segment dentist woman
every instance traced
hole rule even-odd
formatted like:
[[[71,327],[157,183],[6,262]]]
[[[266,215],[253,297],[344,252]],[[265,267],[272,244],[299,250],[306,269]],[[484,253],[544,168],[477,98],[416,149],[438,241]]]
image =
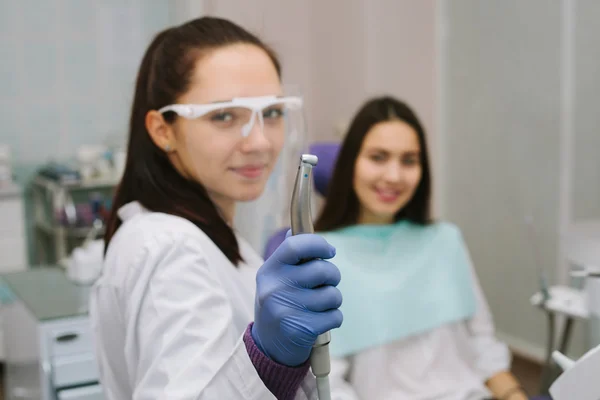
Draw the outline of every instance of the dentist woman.
[[[341,295],[336,287],[341,278],[338,268],[326,260],[335,256],[335,249],[318,235],[310,234],[288,237],[270,259],[263,261],[232,228],[236,202],[253,200],[260,196],[283,146],[290,114],[302,107],[302,99],[286,96],[281,80],[280,64],[273,52],[257,38],[232,22],[215,18],[200,18],[159,33],[146,51],[138,73],[130,119],[128,153],[124,175],[117,191],[105,238],[106,248],[104,271],[91,292],[91,313],[101,381],[107,400],[191,399],[314,399],[316,394],[307,359],[318,335],[342,325]],[[334,399],[354,399],[348,386],[333,386]]]

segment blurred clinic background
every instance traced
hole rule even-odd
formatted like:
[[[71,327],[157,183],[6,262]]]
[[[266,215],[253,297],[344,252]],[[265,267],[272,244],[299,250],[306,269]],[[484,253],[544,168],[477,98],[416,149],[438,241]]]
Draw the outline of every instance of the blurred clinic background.
[[[458,224],[463,231],[496,323],[499,337],[508,343],[516,356],[543,372],[549,346],[557,349],[567,338],[567,354],[577,357],[596,344],[586,294],[585,279],[572,277],[571,271],[589,266],[587,260],[571,253],[574,246],[600,242],[600,112],[600,45],[600,2],[593,0],[330,0],[326,1],[232,0],[19,0],[0,0],[0,273],[5,274],[2,296],[7,314],[19,312],[8,305],[29,296],[30,321],[20,326],[4,323],[1,355],[5,367],[31,348],[5,350],[15,335],[40,335],[38,328],[61,321],[75,324],[87,321],[81,291],[95,269],[68,270],[74,259],[90,256],[82,250],[103,233],[103,218],[110,207],[110,197],[123,166],[127,127],[135,75],[144,50],[155,33],[164,28],[205,14],[230,18],[265,39],[282,57],[285,81],[300,85],[307,104],[307,144],[340,141],[352,115],[370,95],[390,94],[410,103],[425,123],[433,161],[435,215]],[[270,200],[244,206],[238,217],[239,227],[261,254],[270,234],[287,224],[285,210],[273,215],[272,199],[284,210],[291,184],[280,179],[262,196]],[[56,310],[46,299],[59,293],[64,298]],[[544,303],[538,293],[549,286],[550,301]],[[64,267],[67,280],[50,272]],[[27,391],[27,380],[18,388]]]

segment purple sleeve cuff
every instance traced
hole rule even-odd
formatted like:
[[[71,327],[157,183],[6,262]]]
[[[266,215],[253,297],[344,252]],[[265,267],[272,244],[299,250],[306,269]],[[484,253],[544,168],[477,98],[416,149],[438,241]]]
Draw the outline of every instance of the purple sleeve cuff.
[[[272,360],[262,353],[253,340],[251,333],[253,323],[250,323],[245,332],[243,338],[245,345],[251,361],[264,384],[273,394],[279,400],[293,400],[300,385],[307,373],[310,365],[308,361],[297,367],[289,367],[278,363]]]

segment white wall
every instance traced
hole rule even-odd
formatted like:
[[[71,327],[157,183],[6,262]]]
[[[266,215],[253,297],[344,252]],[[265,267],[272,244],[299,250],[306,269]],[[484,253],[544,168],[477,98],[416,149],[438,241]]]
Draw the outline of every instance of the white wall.
[[[206,14],[208,6],[210,8],[210,2],[201,0],[169,0],[169,18],[172,24],[176,25],[184,23],[191,19],[199,17]]]
[[[533,356],[541,356],[546,338],[546,322],[543,313],[528,305],[529,296],[538,288],[538,266],[546,271],[551,284],[568,284],[566,265],[563,259],[560,236],[574,219],[600,217],[600,164],[597,154],[600,144],[597,107],[599,96],[597,69],[600,58],[597,44],[600,7],[597,2],[588,0],[565,0],[560,2],[507,0],[500,2],[481,2],[477,0],[442,1],[442,19],[444,30],[442,48],[443,63],[441,93],[443,200],[443,213],[463,228],[475,260],[478,272],[501,334],[512,344]],[[585,351],[585,324],[577,322],[571,350],[575,356]],[[534,216],[536,233],[533,238],[524,222],[525,214]]]
[[[386,94],[390,94],[407,102],[416,112],[423,124],[426,131],[433,172],[434,213],[439,215],[440,203],[439,176],[438,137],[436,117],[437,103],[437,70],[439,66],[439,58],[436,40],[437,4],[435,0],[375,0],[363,2],[366,41],[364,52],[366,63],[366,92],[368,96]]]
[[[600,46],[598,45],[600,12],[600,2],[593,0],[576,0],[574,6],[575,16],[574,21],[575,27],[574,32],[573,71],[574,75],[573,84],[574,111],[573,120],[573,174],[571,213],[573,219],[578,220],[586,218],[600,218],[600,158],[598,154],[600,150],[600,113],[598,113],[598,97],[600,93],[600,80],[597,75],[600,70]]]
[[[338,124],[346,124],[356,110],[365,99],[366,93],[367,66],[366,49],[366,29],[363,0],[335,0],[324,2],[311,1],[311,44],[313,57],[311,67],[315,97],[313,107],[310,111],[312,116],[314,133],[318,138],[329,139],[335,138],[335,129]]]
[[[435,1],[429,0],[415,2],[411,0],[392,1],[388,0],[377,0],[364,3],[366,46],[365,50],[367,86],[367,93],[372,94],[390,93],[405,100],[416,109],[425,126],[427,132],[434,137],[435,83],[436,63],[435,34],[436,12]]]
[[[168,0],[158,0],[154,2],[109,0],[98,2],[54,0],[38,2],[14,1],[0,1],[0,119],[2,123],[0,142],[10,145],[15,163],[38,165],[52,159],[62,160],[71,157],[80,144],[104,144],[108,139],[120,145],[125,142],[126,132],[135,75],[144,50],[151,37],[169,24]]]
[[[472,253],[478,274],[494,315],[498,330],[513,341],[520,341],[523,348],[536,354],[541,351],[545,337],[544,314],[528,305],[529,298],[537,288],[536,249],[539,253],[540,262],[553,281],[557,262],[559,215],[559,157],[561,100],[560,39],[560,4],[537,1],[480,2],[475,0],[447,1],[446,16],[447,28],[443,107],[444,111],[444,215],[459,224],[463,230]],[[538,235],[532,241],[524,221],[525,215],[530,213],[535,218]]]
[[[263,0],[252,2],[241,2],[237,0],[205,1],[205,10],[207,14],[231,19],[259,36],[276,50],[282,62],[284,79],[286,83],[299,86],[306,100],[309,135],[311,141],[334,138],[334,124],[340,120],[345,121],[364,97],[365,63],[362,27],[361,0],[335,0],[324,2],[309,1],[295,2],[284,2],[276,0]]]
[[[208,14],[229,18],[256,33],[278,51],[283,63],[285,82],[300,84],[307,99],[310,137],[315,140],[335,139],[335,127],[340,124],[346,124],[369,95],[392,94],[404,99],[414,106],[433,138],[435,101],[434,84],[435,73],[434,0],[413,1],[367,0],[344,0],[283,2],[275,0],[244,2],[237,0],[204,1],[204,11]]]

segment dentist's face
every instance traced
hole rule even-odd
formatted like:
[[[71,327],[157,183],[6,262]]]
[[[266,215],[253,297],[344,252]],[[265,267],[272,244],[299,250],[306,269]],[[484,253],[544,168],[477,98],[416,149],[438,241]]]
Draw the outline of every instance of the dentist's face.
[[[365,137],[356,161],[353,184],[355,192],[361,205],[360,210],[359,223],[368,224],[383,224],[392,222],[395,214],[403,208],[412,198],[419,184],[422,174],[422,167],[420,161],[420,155],[421,151],[416,131],[409,125],[401,121],[396,120],[379,123],[372,127]]]
[[[175,151],[169,153],[173,162],[183,174],[203,184],[211,197],[221,208],[228,209],[235,201],[250,201],[260,196],[274,167],[284,143],[284,133],[282,129],[263,130],[257,122],[247,137],[243,137],[240,129],[236,131],[231,129],[241,117],[233,110],[220,110],[194,120],[178,118],[173,125],[175,141]],[[197,61],[189,90],[178,99],[178,103],[205,104],[226,101],[239,97],[255,97],[271,95],[281,95],[282,87],[275,67],[265,51],[256,46],[241,44],[221,48],[202,57]],[[269,114],[263,118],[271,117],[270,126],[274,124],[272,115]]]

